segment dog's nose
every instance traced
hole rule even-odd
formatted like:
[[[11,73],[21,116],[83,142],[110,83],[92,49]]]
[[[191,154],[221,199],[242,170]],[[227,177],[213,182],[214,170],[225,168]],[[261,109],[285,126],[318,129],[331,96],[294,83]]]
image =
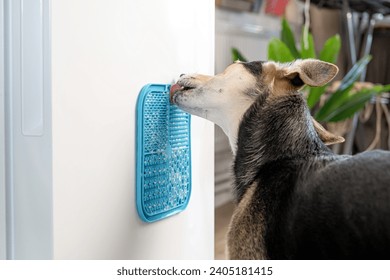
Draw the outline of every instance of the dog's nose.
[[[182,74],[178,77],[181,77],[185,75],[186,74]]]

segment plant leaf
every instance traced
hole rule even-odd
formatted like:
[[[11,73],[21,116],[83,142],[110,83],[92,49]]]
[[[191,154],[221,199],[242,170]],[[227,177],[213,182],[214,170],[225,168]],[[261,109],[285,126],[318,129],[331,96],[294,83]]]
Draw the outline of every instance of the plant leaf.
[[[336,122],[344,120],[349,118],[362,109],[366,103],[368,101],[374,96],[390,90],[390,85],[377,85],[368,89],[364,89],[360,91],[350,95],[348,99],[344,103],[325,118],[324,121],[329,122]]]
[[[356,63],[343,79],[338,89],[333,93],[320,110],[316,113],[315,118],[320,121],[322,121],[338,107],[348,98],[350,90],[353,88],[354,83],[359,77],[371,59],[371,56],[365,56]]]
[[[289,62],[294,60],[295,59],[288,47],[287,47],[285,43],[278,39],[274,38],[269,42],[268,47],[268,60],[271,60],[279,62]]]
[[[296,47],[295,38],[293,33],[291,29],[289,24],[285,18],[283,18],[282,21],[281,40],[281,41],[285,43],[285,44],[288,48],[293,56],[297,59],[301,57],[301,56]]]
[[[337,59],[341,45],[341,41],[340,36],[337,34],[328,39],[324,44],[324,45],[320,53],[319,58],[320,60],[332,63],[335,63]]]
[[[329,85],[324,85],[326,86],[318,87],[310,87],[309,92],[307,99],[307,103],[310,109],[312,109],[318,102],[321,96],[325,91],[328,86]]]
[[[364,95],[352,95],[355,97],[350,99],[347,103],[341,106],[336,110],[334,111],[323,120],[326,122],[334,122],[341,121],[353,116],[354,114],[362,109],[367,101],[368,101],[372,98],[373,94],[366,94]]]
[[[247,60],[240,52],[237,48],[233,48],[231,49],[233,62],[234,62],[238,60],[242,62],[247,62]]]
[[[372,56],[370,55],[366,55],[358,61],[344,77],[340,85],[339,90],[343,90],[343,89],[348,87],[356,81],[360,76],[365,69],[367,65],[371,60]]]
[[[312,34],[304,27],[301,38],[301,55],[302,59],[311,58],[316,58],[316,56],[314,42]],[[308,41],[306,45],[305,43],[305,34],[307,34],[307,37]]]

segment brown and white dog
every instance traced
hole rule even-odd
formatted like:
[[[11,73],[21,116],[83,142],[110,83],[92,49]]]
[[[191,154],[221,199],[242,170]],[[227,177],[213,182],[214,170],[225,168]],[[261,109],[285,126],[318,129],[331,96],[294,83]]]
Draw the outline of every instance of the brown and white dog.
[[[216,76],[194,75],[182,75],[176,84],[171,87],[171,100],[185,111],[212,121],[221,127],[228,137],[234,156],[234,194],[237,205],[228,232],[227,254],[230,259],[390,259],[390,152],[382,151],[367,152],[354,156],[336,155],[324,145],[342,142],[343,138],[329,133],[311,117],[305,100],[299,90],[303,85],[322,86],[332,80],[339,70],[335,65],[317,60],[310,59],[284,64],[272,62],[237,62],[231,65],[222,73]]]

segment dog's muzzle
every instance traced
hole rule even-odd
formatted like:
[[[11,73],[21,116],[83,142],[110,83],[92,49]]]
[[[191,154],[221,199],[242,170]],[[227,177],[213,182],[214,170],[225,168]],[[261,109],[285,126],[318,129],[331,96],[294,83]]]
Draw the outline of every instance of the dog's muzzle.
[[[188,90],[194,89],[196,87],[191,85],[190,85],[187,83],[180,83],[180,79],[179,82],[172,85],[171,84],[170,93],[170,101],[173,103],[175,103],[175,97],[177,93],[182,93]]]

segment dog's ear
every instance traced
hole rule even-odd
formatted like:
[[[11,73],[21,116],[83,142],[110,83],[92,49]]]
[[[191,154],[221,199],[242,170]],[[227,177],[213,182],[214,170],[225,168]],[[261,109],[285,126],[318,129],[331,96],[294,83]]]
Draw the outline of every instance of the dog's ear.
[[[345,140],[343,137],[335,135],[328,131],[319,123],[313,118],[312,119],[314,126],[315,129],[320,138],[326,145],[330,145],[344,142]]]
[[[332,80],[336,76],[338,72],[338,68],[336,65],[318,60],[314,59],[307,59],[303,60],[297,60],[290,65],[286,70],[284,76],[289,79],[294,86],[299,87],[303,86],[305,84],[315,87],[322,86],[326,84]]]

